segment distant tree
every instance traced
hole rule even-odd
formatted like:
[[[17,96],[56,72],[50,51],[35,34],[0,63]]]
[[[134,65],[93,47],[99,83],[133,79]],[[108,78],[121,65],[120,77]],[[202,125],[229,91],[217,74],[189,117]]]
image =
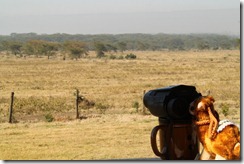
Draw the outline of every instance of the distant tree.
[[[142,42],[138,41],[137,44],[137,50],[146,50],[148,47],[148,45]]]
[[[201,50],[206,50],[210,48],[210,47],[208,43],[203,41],[200,41],[197,46],[198,49]]]
[[[1,51],[8,51],[9,49],[9,41],[2,41],[1,44]]]
[[[108,51],[107,50],[106,46],[102,43],[100,42],[94,42],[94,47],[98,58],[104,57],[105,56],[104,52]]]
[[[3,41],[2,43],[1,41],[0,47],[1,51],[5,51],[3,50],[9,51],[13,54],[15,55],[20,54],[21,54],[21,49],[23,45],[23,43],[16,41]]]
[[[110,52],[117,52],[117,47],[114,46],[110,44],[106,44],[105,46],[107,51]]]
[[[23,48],[25,53],[28,55],[36,55],[38,58],[38,56],[43,54],[43,47],[44,41],[40,40],[31,40],[29,41],[25,44]]]
[[[0,51],[4,51],[4,47],[2,42],[0,42]]]
[[[240,38],[237,38],[236,41],[236,48],[239,49],[240,49]]]
[[[118,45],[118,49],[122,52],[124,52],[126,49],[126,43],[124,42],[119,42]]]
[[[9,49],[16,57],[17,54],[21,54],[21,49],[23,45],[21,42],[9,42]]]
[[[204,43],[208,43],[209,49],[231,49],[238,48],[237,41],[236,41],[239,37],[230,36],[226,35],[210,34],[157,34],[122,34],[114,35],[110,34],[86,35],[76,34],[74,35],[70,34],[58,33],[49,35],[47,34],[25,33],[21,34],[15,33],[10,34],[12,35],[0,35],[0,49],[3,51],[7,50],[3,42],[10,41],[18,41],[23,43],[27,43],[31,40],[35,40],[50,41],[54,42],[63,43],[68,40],[78,40],[85,43],[90,50],[95,50],[93,40],[99,41],[105,45],[107,51],[112,52],[114,51],[113,48],[116,47],[118,51],[124,52],[126,50],[144,50],[149,49],[153,50],[170,49],[179,49],[177,50],[186,49],[191,50],[189,49],[207,48],[207,46],[204,46]]]
[[[23,48],[25,54],[30,55],[34,54],[34,47],[33,47],[31,42],[29,41],[27,42],[26,42]]]
[[[223,49],[231,49],[231,44],[233,43],[231,43],[226,40],[222,40],[220,43],[220,47]]]
[[[171,50],[183,50],[184,48],[184,43],[182,39],[180,38],[171,38],[169,42],[169,47],[167,47]]]
[[[88,55],[88,50],[87,46],[84,42],[78,41],[66,41],[64,44],[64,49],[70,53],[71,58],[75,58],[77,61],[77,59],[85,56]]]
[[[41,50],[42,54],[43,54],[49,57],[48,58],[49,60],[50,56],[54,55],[55,51],[58,51],[59,44],[54,42],[43,42],[42,45],[42,52]]]

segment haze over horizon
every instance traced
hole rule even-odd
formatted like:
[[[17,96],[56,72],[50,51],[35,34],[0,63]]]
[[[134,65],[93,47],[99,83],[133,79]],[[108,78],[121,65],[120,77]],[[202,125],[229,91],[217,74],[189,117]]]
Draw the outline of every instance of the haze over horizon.
[[[0,23],[1,21],[0,35],[8,35],[12,33],[23,33],[52,34],[56,33],[79,34],[113,34],[136,33],[142,33],[155,34],[159,33],[180,34],[205,33],[211,33],[231,35],[240,35],[240,1],[234,0],[207,0],[203,1],[197,0],[145,0],[54,0],[50,1],[46,0],[14,0],[0,0]]]

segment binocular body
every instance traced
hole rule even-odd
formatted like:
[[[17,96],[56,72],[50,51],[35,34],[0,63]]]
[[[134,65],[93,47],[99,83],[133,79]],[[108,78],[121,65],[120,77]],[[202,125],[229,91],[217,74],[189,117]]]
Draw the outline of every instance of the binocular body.
[[[187,120],[191,119],[191,116],[188,110],[189,108],[189,104],[193,101],[198,97],[202,95],[201,94],[197,92],[194,86],[181,85],[177,85],[175,86],[169,86],[169,87],[152,90],[149,91],[144,95],[143,100],[144,105],[148,108],[151,113],[155,116],[172,120]]]
[[[154,153],[162,159],[176,160],[181,159],[189,160],[193,159],[197,156],[198,152],[198,142],[197,135],[192,124],[192,118],[189,112],[190,103],[200,96],[202,94],[197,92],[194,86],[180,85],[176,85],[174,86],[170,86],[165,88],[161,88],[149,91],[144,95],[143,100],[144,105],[148,108],[152,115],[157,116],[160,124],[154,127],[151,133],[151,146]],[[159,140],[159,143],[156,141]]]

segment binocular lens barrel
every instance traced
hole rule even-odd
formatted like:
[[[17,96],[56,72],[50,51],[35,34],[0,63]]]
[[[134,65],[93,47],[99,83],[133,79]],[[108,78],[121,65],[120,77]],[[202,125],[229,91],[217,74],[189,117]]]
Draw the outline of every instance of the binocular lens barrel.
[[[197,92],[194,86],[181,85],[177,85],[175,86],[170,86],[165,88],[161,88],[149,91],[144,95],[143,100],[144,105],[148,108],[151,113],[152,114],[158,117],[163,118],[178,120],[186,119],[190,119],[191,117],[190,113],[188,111],[190,103],[196,99],[198,97],[202,94]]]

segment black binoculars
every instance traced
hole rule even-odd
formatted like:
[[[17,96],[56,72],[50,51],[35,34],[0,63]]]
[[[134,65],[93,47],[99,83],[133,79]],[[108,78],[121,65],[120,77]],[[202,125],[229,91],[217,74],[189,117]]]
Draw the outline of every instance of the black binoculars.
[[[161,88],[149,91],[144,95],[143,100],[144,105],[146,106],[153,115],[158,117],[168,119],[179,120],[190,119],[191,117],[190,113],[189,112],[189,107],[190,103],[200,96],[202,94],[197,92],[195,87],[193,86],[181,85],[176,85],[174,86],[170,86],[165,88]]]
[[[192,117],[189,112],[190,103],[200,96],[202,94],[197,92],[195,86],[179,85],[171,86],[148,91],[143,97],[143,101],[144,105],[148,108],[152,115],[159,117],[159,125],[155,126],[152,130],[151,135],[151,146],[154,154],[165,160],[166,159],[173,160],[184,159],[188,160],[190,159],[194,159],[198,156],[199,152],[199,142],[197,138],[196,132],[192,124]],[[155,138],[159,135],[159,140]]]

